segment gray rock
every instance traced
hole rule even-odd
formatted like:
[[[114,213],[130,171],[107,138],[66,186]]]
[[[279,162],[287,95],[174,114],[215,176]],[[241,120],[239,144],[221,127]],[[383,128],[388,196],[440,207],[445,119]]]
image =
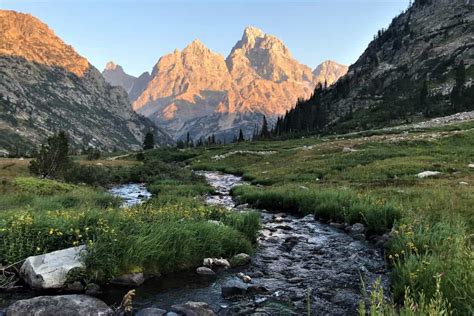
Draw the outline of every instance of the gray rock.
[[[329,225],[338,229],[343,229],[345,228],[345,224],[341,223],[331,222]]]
[[[230,263],[232,267],[242,266],[247,264],[250,263],[251,259],[249,255],[244,253],[240,253],[234,256],[230,259]]]
[[[21,278],[33,288],[38,289],[56,289],[63,288],[68,278],[68,274],[75,269],[84,269],[85,267],[81,257],[85,250],[85,246],[79,246],[65,249],[41,255],[28,257],[22,265],[20,271]]]
[[[221,258],[206,258],[204,259],[203,260],[203,266],[211,268],[218,267],[223,268],[225,269],[230,268],[230,264],[228,260]]]
[[[137,316],[162,316],[166,314],[167,312],[167,311],[162,309],[156,308],[145,308],[140,310],[134,315]]]
[[[201,302],[195,302],[189,301],[184,304],[177,305],[173,305],[171,308],[173,311],[186,316],[212,316],[216,315],[214,311],[212,309],[207,303]]]
[[[250,283],[252,280],[250,276],[243,274],[245,273],[240,272],[237,274],[237,278],[238,277],[245,283]]]
[[[112,284],[123,286],[127,286],[134,287],[139,286],[144,283],[145,279],[143,273],[139,272],[137,273],[132,273],[123,275],[116,278],[110,281],[111,285]]]
[[[247,286],[243,282],[238,279],[233,279],[228,281],[223,285],[221,289],[221,293],[224,298],[228,298],[236,296],[242,296],[246,294],[247,290]]]
[[[363,234],[365,231],[365,226],[363,224],[359,223],[354,223],[356,224],[352,225],[351,232],[351,234],[357,235],[358,234]]]
[[[196,269],[196,273],[200,275],[213,276],[217,274],[211,269],[207,267],[199,267]]]
[[[85,315],[90,316],[103,316],[112,315],[113,311],[102,301],[96,298],[84,295],[63,295],[59,296],[41,296],[30,299],[21,300],[14,303],[7,308],[7,316],[23,316],[27,315],[42,316],[76,316],[74,315],[81,316]]]

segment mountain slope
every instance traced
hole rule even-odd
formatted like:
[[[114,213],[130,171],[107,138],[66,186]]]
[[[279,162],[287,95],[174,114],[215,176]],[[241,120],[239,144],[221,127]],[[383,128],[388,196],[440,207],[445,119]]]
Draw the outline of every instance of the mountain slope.
[[[227,58],[213,52],[197,40],[193,42],[181,52],[177,50],[161,58],[152,71],[151,78],[142,94],[133,103],[134,109],[167,129],[176,138],[183,138],[188,131],[194,139],[208,136],[212,133],[227,140],[232,139],[241,127],[247,135],[251,135],[256,124],[260,124],[263,113],[271,118],[283,114],[292,107],[299,98],[308,97],[312,92],[316,83],[322,78],[330,83],[337,79],[333,72],[330,77],[323,74],[315,79],[310,68],[297,62],[283,43],[277,38],[253,27],[247,27]]]
[[[121,88],[110,86],[96,69],[84,58],[75,52],[72,47],[66,44],[59,38],[43,23],[30,15],[1,10],[0,16],[0,148],[3,152],[28,151],[56,131],[62,129],[67,131],[71,137],[72,142],[76,147],[93,146],[105,149],[122,149],[139,148],[145,132],[150,129],[156,129],[157,139],[165,143],[170,141],[169,137],[154,127],[150,121],[132,111],[125,91]]]
[[[315,68],[313,72],[313,81],[317,83],[331,85],[338,80],[338,79],[346,74],[348,70],[347,66],[339,64],[333,61],[328,60],[322,63]]]
[[[430,117],[446,115],[459,111],[472,110],[474,105],[472,80],[474,75],[474,6],[472,1],[458,0],[447,1],[443,0],[418,0],[405,12],[394,19],[388,29],[380,31],[356,63],[350,66],[348,74],[340,80],[334,87],[323,94],[322,103],[328,110],[331,121],[337,120],[341,129],[366,129],[391,123],[396,124],[425,116]],[[452,98],[460,68],[464,68],[464,81],[462,89],[465,99],[472,100],[457,108],[452,103]]]

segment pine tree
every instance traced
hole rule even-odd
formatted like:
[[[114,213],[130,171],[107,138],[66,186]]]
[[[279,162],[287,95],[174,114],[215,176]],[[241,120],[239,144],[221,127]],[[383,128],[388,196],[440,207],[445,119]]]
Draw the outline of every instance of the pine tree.
[[[457,66],[455,76],[455,84],[452,90],[451,95],[451,102],[452,112],[455,113],[460,111],[464,109],[464,107],[462,97],[463,92],[465,83],[466,81],[466,73],[464,61],[461,61],[459,65]]]
[[[425,116],[429,116],[428,101],[427,103],[428,93],[428,87],[427,80],[424,80],[419,96],[420,108],[423,112]]]
[[[186,147],[190,147],[191,140],[190,138],[190,134],[191,133],[187,132],[186,139]]]
[[[242,129],[239,130],[239,135],[237,141],[240,142],[244,142],[245,140],[244,135]]]
[[[143,149],[146,150],[153,149],[155,144],[154,137],[154,135],[152,131],[148,131],[145,136],[143,144]]]
[[[71,161],[68,156],[69,152],[69,142],[67,134],[63,131],[60,131],[59,133],[47,139],[47,143],[42,145],[35,159],[30,162],[29,168],[30,172],[43,178],[55,178],[63,175],[72,162]]]
[[[262,128],[260,134],[261,138],[266,139],[270,138],[270,134],[268,126],[268,124],[265,114],[263,117]]]

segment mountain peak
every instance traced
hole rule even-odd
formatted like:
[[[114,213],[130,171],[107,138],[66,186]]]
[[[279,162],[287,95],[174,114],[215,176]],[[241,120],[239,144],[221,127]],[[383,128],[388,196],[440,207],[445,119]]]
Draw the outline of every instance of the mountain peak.
[[[198,50],[200,51],[204,50],[208,50],[208,49],[200,40],[196,38],[196,39],[191,42],[183,51],[190,51],[188,50],[194,51]]]
[[[110,61],[108,62],[107,63],[105,67],[105,70],[115,70],[119,67],[121,67],[113,62],[114,61]]]
[[[69,45],[65,43],[45,24],[36,18],[28,14],[19,13],[14,11],[0,10],[0,36],[2,44],[0,48],[0,55],[22,58],[35,63],[52,67],[58,67],[64,69],[81,77],[88,71],[90,66],[87,60],[81,56]]]
[[[244,31],[243,38],[255,38],[264,37],[265,35],[265,33],[260,29],[253,26],[247,26]]]

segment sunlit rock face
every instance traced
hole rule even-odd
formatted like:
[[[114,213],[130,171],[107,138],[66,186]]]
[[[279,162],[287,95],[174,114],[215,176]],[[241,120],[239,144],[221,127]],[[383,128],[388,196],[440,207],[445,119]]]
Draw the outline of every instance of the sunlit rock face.
[[[281,40],[254,27],[247,27],[241,39],[235,45],[226,59],[221,55],[213,52],[198,40],[193,41],[182,51],[176,50],[172,53],[161,57],[155,66],[144,90],[136,99],[132,98],[134,110],[166,128],[169,133],[176,138],[183,138],[188,131],[196,139],[214,134],[226,139],[232,138],[241,127],[247,135],[251,134],[256,124],[260,125],[263,114],[272,117],[283,114],[294,106],[298,98],[309,97],[317,83],[327,81],[329,85],[336,80],[338,75],[343,75],[342,71],[335,71],[336,66],[332,67],[333,62],[327,62],[325,68],[315,76],[310,68],[296,61]]]
[[[150,121],[132,111],[126,92],[121,87],[113,87],[105,81],[101,74],[86,59],[75,52],[73,48],[65,43],[46,25],[31,15],[18,13],[13,11],[0,10],[0,151],[12,153],[27,153],[58,130],[65,130],[69,134],[73,147],[92,146],[106,150],[140,148],[145,132],[154,127]],[[158,141],[170,141],[169,137],[156,128]]]

